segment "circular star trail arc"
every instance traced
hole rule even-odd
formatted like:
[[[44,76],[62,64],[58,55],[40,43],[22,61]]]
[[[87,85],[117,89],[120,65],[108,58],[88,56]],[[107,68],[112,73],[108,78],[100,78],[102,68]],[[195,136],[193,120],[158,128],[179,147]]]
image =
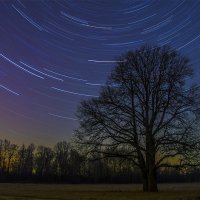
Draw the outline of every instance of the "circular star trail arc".
[[[199,85],[200,41],[200,1],[193,0],[147,1],[117,0],[105,1],[107,0],[87,1],[75,0],[43,1],[9,0],[0,2],[0,38],[1,42],[0,57],[0,93],[1,97],[0,112],[0,130],[1,138],[7,138],[19,143],[27,143],[34,142],[44,144],[53,144],[60,140],[66,139],[72,135],[73,131],[78,125],[75,114],[78,105],[82,99],[98,96],[99,88],[103,86],[110,71],[116,62],[125,62],[118,59],[121,54],[145,44],[169,45],[187,55],[191,60],[195,72],[194,79]]]

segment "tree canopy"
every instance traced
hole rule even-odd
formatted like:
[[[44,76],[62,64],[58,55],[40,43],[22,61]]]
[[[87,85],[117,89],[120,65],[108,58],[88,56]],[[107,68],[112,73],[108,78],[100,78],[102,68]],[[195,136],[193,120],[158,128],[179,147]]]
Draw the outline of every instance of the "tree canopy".
[[[77,114],[80,122],[80,126],[76,131],[76,140],[89,148],[90,153],[99,153],[100,158],[109,157],[120,157],[126,159],[132,160],[133,164],[139,168],[143,177],[143,191],[157,191],[157,183],[156,174],[158,169],[162,167],[173,167],[193,165],[196,164],[194,158],[198,152],[199,146],[199,134],[197,131],[199,117],[200,99],[198,86],[192,85],[188,81],[192,76],[193,71],[189,59],[176,51],[168,47],[148,46],[146,45],[134,51],[131,51],[121,56],[115,67],[112,71],[105,86],[103,86],[98,97],[82,101],[79,107]]]

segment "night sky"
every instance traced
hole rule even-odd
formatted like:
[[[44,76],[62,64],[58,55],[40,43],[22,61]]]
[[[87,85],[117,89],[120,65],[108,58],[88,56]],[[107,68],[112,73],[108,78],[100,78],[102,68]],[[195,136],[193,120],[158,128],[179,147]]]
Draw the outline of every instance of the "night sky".
[[[200,0],[158,0],[151,1],[117,0],[68,0],[64,1],[58,0],[39,1],[19,0],[14,1],[6,0],[0,0],[0,7],[0,122],[0,139],[6,138],[18,144],[33,142],[37,144],[51,145],[62,140],[66,140],[72,136],[74,129],[78,127],[75,112],[80,101],[98,95],[98,91],[104,83],[118,56],[127,51],[136,49],[145,43],[163,45],[168,44],[190,58],[195,72],[193,80],[199,83],[200,63]]]

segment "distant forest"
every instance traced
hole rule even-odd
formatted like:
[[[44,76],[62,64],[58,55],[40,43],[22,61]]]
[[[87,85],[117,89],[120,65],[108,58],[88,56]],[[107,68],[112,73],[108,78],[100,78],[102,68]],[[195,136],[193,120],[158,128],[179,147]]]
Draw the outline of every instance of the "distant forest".
[[[132,162],[119,158],[107,158],[99,160],[94,157],[88,157],[86,151],[82,150],[80,151],[70,143],[65,141],[59,142],[52,148],[44,146],[37,146],[33,144],[27,145],[29,146],[21,145],[21,146],[14,144],[7,140],[0,140],[0,182],[38,182],[61,183],[141,183],[141,175],[137,168],[135,168]],[[180,170],[173,168],[162,169],[162,171],[158,171],[158,182],[189,182],[200,181],[200,169],[199,167],[188,169]]]

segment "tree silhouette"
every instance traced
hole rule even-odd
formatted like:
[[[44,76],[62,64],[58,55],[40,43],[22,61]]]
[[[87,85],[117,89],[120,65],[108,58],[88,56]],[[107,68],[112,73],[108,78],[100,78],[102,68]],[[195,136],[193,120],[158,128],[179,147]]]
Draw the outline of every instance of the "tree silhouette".
[[[77,142],[86,145],[89,149],[90,153],[99,153],[101,158],[110,157],[119,157],[130,160],[140,169],[143,179],[143,191],[157,191],[157,170],[162,167],[183,166],[194,164],[192,157],[199,147],[199,136],[195,130],[199,116],[200,99],[197,86],[192,86],[185,81],[192,76],[192,69],[188,59],[169,47],[145,46],[137,50],[128,53],[120,57],[120,61],[112,72],[108,79],[106,86],[102,87],[99,97],[88,100],[82,101],[77,114],[80,121],[80,126],[75,135]]]
[[[23,144],[18,151],[17,155],[17,164],[18,176],[19,176],[25,179],[27,178],[31,178],[32,176],[33,169],[34,165],[34,155],[35,145],[33,144],[31,144],[27,147]]]
[[[54,154],[53,150],[50,147],[40,146],[37,149],[37,150],[35,158],[35,163],[36,173],[41,179],[41,180],[50,178],[51,171],[52,169],[52,165]]]
[[[61,180],[67,177],[67,176],[70,172],[69,171],[69,162],[70,152],[69,154],[70,150],[69,143],[68,143],[65,141],[61,142],[59,142],[55,145],[54,149],[55,153],[55,161],[57,173],[58,175],[61,179]]]

